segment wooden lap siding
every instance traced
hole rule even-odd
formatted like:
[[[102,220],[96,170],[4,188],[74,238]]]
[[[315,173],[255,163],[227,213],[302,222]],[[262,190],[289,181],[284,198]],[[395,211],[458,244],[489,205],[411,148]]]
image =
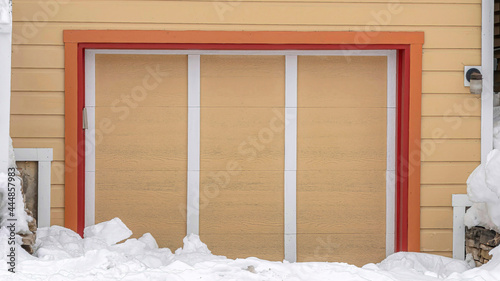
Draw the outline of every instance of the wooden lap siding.
[[[480,0],[432,0],[425,3],[410,0],[391,7],[379,1],[363,0],[352,3],[345,1],[320,1],[308,3],[293,0],[229,2],[181,1],[66,1],[50,9],[42,7],[38,1],[18,0],[13,2],[13,49],[11,134],[15,147],[54,147],[54,161],[52,165],[52,224],[64,225],[64,53],[62,31],[68,29],[195,30],[279,30],[302,31],[364,31],[369,30],[392,31],[425,31],[425,43],[423,47],[422,107],[421,244],[421,251],[451,255],[451,235],[451,193],[466,193],[465,181],[468,175],[479,162],[480,130],[480,108],[477,98],[468,94],[468,88],[463,87],[463,65],[480,65],[480,37],[481,9]],[[40,1],[44,3],[55,1]]]

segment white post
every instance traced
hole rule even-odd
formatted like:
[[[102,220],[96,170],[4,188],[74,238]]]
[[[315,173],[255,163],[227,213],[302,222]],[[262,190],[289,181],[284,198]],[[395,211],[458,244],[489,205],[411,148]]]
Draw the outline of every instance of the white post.
[[[297,82],[298,64],[297,55],[286,55],[286,62],[285,107],[285,114],[288,125],[285,121],[285,131],[284,184],[284,259],[290,262],[296,262],[297,256],[297,202],[296,198],[297,156]]]
[[[192,234],[199,234],[200,204],[199,206],[200,194],[200,128],[201,124],[200,117],[201,111],[200,64],[201,66],[200,55],[188,55],[188,167],[187,190],[187,214],[186,212],[187,235]]]
[[[452,194],[453,218],[453,258],[463,260],[465,259],[465,229],[464,218],[466,211],[466,207],[470,207],[473,203],[469,199],[467,194]]]
[[[11,76],[11,53],[12,31],[12,16],[11,0],[0,0],[0,172],[7,172],[8,164],[9,137],[10,115]]]
[[[482,30],[481,59],[483,83],[483,88],[481,96],[482,103],[481,118],[481,163],[485,163],[487,155],[493,149],[493,52],[494,54],[493,47],[494,10],[494,1],[490,0],[482,0]]]

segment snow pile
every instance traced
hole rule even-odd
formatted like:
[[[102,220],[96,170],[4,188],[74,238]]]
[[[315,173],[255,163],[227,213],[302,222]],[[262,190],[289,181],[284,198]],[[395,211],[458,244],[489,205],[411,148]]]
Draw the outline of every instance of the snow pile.
[[[31,233],[28,226],[28,222],[30,222],[34,219],[26,214],[21,188],[22,188],[21,179],[17,170],[14,171],[15,175],[11,177],[4,173],[0,173],[0,226],[6,226],[10,223],[6,219],[12,218],[16,218],[16,232],[26,234]],[[16,168],[15,156],[12,144],[12,139],[10,139],[9,148],[9,168]],[[15,195],[14,201],[8,200],[9,196],[9,190],[11,195]],[[11,216],[11,209],[14,206],[14,217]],[[12,188],[15,187],[15,194],[13,194]]]
[[[7,24],[11,23],[11,0],[0,0],[0,24]]]
[[[132,235],[132,231],[125,226],[119,218],[115,218],[105,224],[101,223],[96,225],[85,228],[84,233],[84,238],[96,237],[101,238],[105,241],[107,245],[115,244],[130,237]]]
[[[467,181],[467,192],[470,199],[474,203],[472,207],[468,209],[464,219],[465,225],[469,227],[480,226],[500,232],[500,107],[494,107],[494,149],[488,154],[486,163],[480,165],[472,172]]]
[[[379,267],[384,270],[391,271],[397,271],[400,269],[404,270],[410,268],[417,272],[428,276],[432,276],[440,278],[444,278],[454,273],[460,273],[470,269],[470,266],[462,261],[456,260],[441,256],[419,253],[408,253],[400,252],[390,256],[380,263]]]
[[[355,266],[343,263],[308,262],[304,263],[273,262],[254,258],[238,259],[234,260],[212,254],[208,248],[197,235],[190,235],[183,240],[184,246],[173,253],[168,248],[159,248],[153,236],[147,233],[138,239],[127,239],[122,243],[116,244],[124,237],[130,237],[131,232],[118,218],[85,229],[85,239],[69,229],[58,226],[39,229],[37,242],[35,246],[35,256],[30,256],[19,247],[16,275],[6,271],[6,261],[0,262],[0,280],[178,280],[202,280],[206,281],[225,280],[267,280],[271,281],[291,280],[295,281],[306,280],[369,280],[386,281],[447,280],[451,281],[468,280],[500,280],[500,248],[492,250],[493,258],[487,265],[472,270],[466,262],[429,254],[415,253],[397,253],[390,256],[379,264],[368,264],[360,268]],[[0,231],[0,259],[5,260],[7,232],[4,227]]]

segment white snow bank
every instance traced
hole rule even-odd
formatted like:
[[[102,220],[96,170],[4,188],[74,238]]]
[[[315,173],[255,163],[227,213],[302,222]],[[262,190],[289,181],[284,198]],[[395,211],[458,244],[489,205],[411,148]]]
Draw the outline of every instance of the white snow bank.
[[[494,149],[488,154],[486,163],[480,165],[472,172],[467,181],[467,192],[470,199],[474,204],[468,210],[464,218],[464,223],[469,227],[476,226],[480,226],[500,232],[500,107],[494,107]]]
[[[0,173],[0,226],[7,226],[11,223],[6,219],[13,218],[17,219],[15,224],[16,228],[16,232],[26,234],[31,233],[29,230],[28,223],[34,219],[26,214],[22,191],[21,179],[19,176],[19,172],[15,169],[14,171],[14,175],[9,177],[9,175],[4,173]],[[10,139],[9,146],[9,168],[15,168],[16,168],[16,166],[14,150],[12,144],[12,139]],[[9,197],[15,199],[9,201]]]
[[[418,273],[429,276],[444,278],[453,273],[461,273],[470,269],[469,265],[463,261],[435,255],[420,253],[410,253],[400,252],[390,256],[379,264],[379,268],[384,270],[391,271],[406,270],[409,268]]]
[[[0,0],[0,24],[9,24],[11,21],[11,5],[10,0]]]
[[[105,223],[101,223],[91,226],[84,228],[84,237],[87,238],[96,237],[101,238],[109,245],[117,243],[128,238],[132,235],[132,231],[126,227],[124,223],[118,218],[115,218]]]
[[[16,274],[7,272],[5,262],[0,262],[0,280],[169,280],[201,280],[205,281],[226,280],[277,280],[309,281],[320,280],[375,280],[379,281],[454,280],[500,280],[500,250],[492,250],[493,258],[487,265],[471,270],[465,262],[428,254],[408,253],[398,253],[390,256],[379,264],[368,264],[361,268],[343,263],[308,262],[304,263],[273,262],[254,258],[238,259],[234,260],[212,254],[206,245],[202,243],[197,235],[190,235],[184,239],[184,246],[173,253],[168,248],[158,248],[156,241],[151,234],[144,234],[140,239],[129,239],[119,244],[106,242],[129,235],[129,231],[120,220],[115,219],[100,224],[100,227],[89,227],[85,232],[93,234],[83,239],[73,231],[57,226],[39,229],[35,257],[30,256],[20,248]],[[5,259],[6,238],[8,233],[4,229],[0,229],[0,259]]]
[[[184,245],[183,247],[176,250],[175,253],[177,255],[187,254],[194,253],[211,254],[211,252],[208,248],[206,244],[202,243],[198,235],[194,234],[190,234],[183,239],[183,243]]]

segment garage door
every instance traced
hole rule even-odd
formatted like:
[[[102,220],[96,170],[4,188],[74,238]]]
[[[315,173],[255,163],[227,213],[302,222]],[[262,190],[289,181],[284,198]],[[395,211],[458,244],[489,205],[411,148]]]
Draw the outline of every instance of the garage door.
[[[393,192],[394,108],[393,54],[384,51],[346,56],[336,52],[317,53],[313,52],[291,53],[269,51],[239,52],[205,52],[167,51],[124,53],[91,51],[86,55],[87,71],[86,106],[89,116],[86,174],[86,224],[101,222],[119,216],[137,236],[150,231],[161,246],[175,249],[181,246],[186,230],[199,233],[201,238],[215,254],[225,255],[232,258],[253,256],[272,260],[325,261],[343,261],[360,265],[381,260],[393,249]]]

